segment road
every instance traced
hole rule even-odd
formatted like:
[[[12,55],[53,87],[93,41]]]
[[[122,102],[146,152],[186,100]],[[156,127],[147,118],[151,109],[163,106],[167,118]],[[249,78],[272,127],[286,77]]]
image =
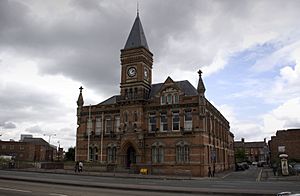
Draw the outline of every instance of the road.
[[[159,196],[177,196],[181,195],[185,196],[196,196],[196,194],[180,194],[155,192],[143,191],[129,191],[123,190],[103,189],[99,188],[79,187],[70,186],[62,185],[57,185],[40,183],[36,183],[16,181],[10,181],[0,180],[0,195],[3,196],[9,195],[20,196],[42,196],[40,195],[47,196],[116,196],[123,195],[140,196],[144,195]]]
[[[33,187],[45,187],[45,189],[41,190],[37,189],[33,190],[29,189],[34,195],[36,191],[47,191],[47,194],[61,194],[70,195],[81,194],[80,190],[83,190],[84,195],[88,194],[92,195],[96,193],[98,194],[106,193],[103,195],[119,195],[124,192],[130,191],[129,195],[145,195],[146,191],[150,195],[162,195],[162,192],[167,195],[171,193],[173,195],[186,193],[199,195],[199,193],[251,193],[259,195],[265,194],[269,195],[284,191],[300,192],[300,183],[297,181],[255,181],[260,172],[260,168],[252,168],[245,171],[230,173],[223,178],[201,178],[190,180],[175,180],[157,179],[135,178],[105,177],[96,176],[76,175],[64,174],[42,173],[31,172],[9,171],[0,170],[0,178],[3,182],[10,183],[9,182],[27,181],[27,183],[41,184],[32,186]],[[2,182],[0,191],[8,191],[11,189],[15,189],[27,191],[29,186],[13,186],[7,185],[8,190],[3,189],[3,185]],[[27,194],[24,192],[18,192],[15,194]],[[52,184],[46,187],[45,183]],[[74,194],[66,191],[75,191]],[[65,189],[62,185],[69,187]],[[44,184],[39,183],[44,181]],[[52,187],[49,191],[48,189]]]
[[[262,167],[250,166],[250,168],[244,171],[242,171],[232,172],[227,175],[225,175],[223,179],[227,181],[258,181],[259,179],[260,173],[261,173],[263,168]]]

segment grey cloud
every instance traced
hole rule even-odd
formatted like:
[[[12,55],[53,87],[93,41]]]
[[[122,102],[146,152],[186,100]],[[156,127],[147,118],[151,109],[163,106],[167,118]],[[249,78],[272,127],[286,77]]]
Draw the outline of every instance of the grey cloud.
[[[300,120],[294,119],[290,119],[286,120],[286,121],[284,125],[285,128],[299,128],[300,126]]]
[[[0,127],[2,127],[4,129],[15,129],[17,127],[16,124],[15,124],[12,122],[3,122],[5,123],[0,123]]]
[[[21,85],[16,83],[17,84],[11,84],[7,85],[5,89],[1,89],[0,100],[1,105],[0,110],[0,119],[5,122],[8,121],[21,122],[25,120],[45,120],[49,119],[49,115],[53,119],[60,117],[56,115],[63,106],[57,101],[57,97],[51,94],[46,93],[40,89],[40,90],[36,89],[32,89],[28,86]]]
[[[40,126],[36,125],[25,129],[26,132],[32,133],[36,134],[37,133],[41,134],[43,131]]]

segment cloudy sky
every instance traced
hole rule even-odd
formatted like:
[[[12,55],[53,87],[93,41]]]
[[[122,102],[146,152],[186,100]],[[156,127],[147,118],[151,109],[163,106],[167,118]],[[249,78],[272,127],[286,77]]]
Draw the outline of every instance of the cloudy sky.
[[[186,1],[164,0],[139,0],[140,16],[150,49],[154,55],[153,78],[154,83],[162,82],[169,76],[176,81],[188,79],[196,88],[198,77],[197,70],[202,68],[206,92],[206,97],[229,119],[236,141],[243,137],[248,141],[257,141],[275,134],[275,130],[300,127],[300,11],[299,13],[300,1],[296,0],[228,0],[210,1],[192,0]],[[99,103],[109,97],[119,93],[120,73],[120,51],[124,46],[136,15],[136,1],[120,0],[50,0],[46,1],[34,0],[0,0],[0,128],[1,140],[19,140],[21,134],[31,134],[35,137],[42,137],[48,141],[49,135],[57,134],[51,137],[51,143],[56,145],[60,143],[65,148],[75,145],[76,133],[76,102],[81,84],[84,88],[83,94],[86,105]]]

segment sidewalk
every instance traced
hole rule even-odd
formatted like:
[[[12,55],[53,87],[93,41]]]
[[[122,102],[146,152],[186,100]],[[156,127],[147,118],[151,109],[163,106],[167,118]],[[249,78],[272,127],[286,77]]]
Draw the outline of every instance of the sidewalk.
[[[263,168],[263,171],[261,176],[261,180],[264,181],[300,181],[300,175],[296,176],[298,175],[284,176],[274,176],[273,172],[271,168]]]
[[[92,176],[109,177],[126,178],[155,179],[176,180],[215,180],[222,179],[226,176],[230,174],[232,171],[227,171],[215,174],[215,177],[210,177],[212,178],[206,177],[194,177],[186,175],[179,175],[175,176],[169,175],[155,175],[147,174],[149,175],[138,174],[134,174],[123,172],[103,172],[89,171],[85,171],[78,173],[79,172],[75,173],[73,170],[59,169],[48,169],[32,168],[28,168],[26,169],[14,169],[14,171],[18,171],[48,173],[55,173],[60,174],[75,175]]]
[[[144,191],[159,192],[172,193],[187,194],[228,195],[245,195],[250,196],[265,195],[267,196],[276,194],[273,190],[261,190],[259,191],[254,189],[232,188],[222,188],[218,187],[214,188],[177,186],[162,186],[158,185],[136,184],[122,184],[118,183],[114,184],[110,183],[95,181],[84,181],[76,178],[76,179],[67,180],[62,178],[47,178],[37,177],[4,175],[0,175],[0,179],[18,181],[24,181],[38,183],[42,183],[62,185],[71,186],[78,186],[96,188],[116,189],[121,190],[129,190]],[[64,174],[77,175],[102,176],[132,178],[145,178],[168,179],[177,179],[177,177],[171,176],[158,176],[150,175],[128,174],[116,173],[114,176],[113,173],[86,172],[84,172],[77,174],[70,170],[44,170],[46,171],[40,169],[36,170],[26,170],[16,170],[14,171],[43,172]],[[207,177],[198,179],[208,179]],[[217,177],[209,179],[219,179]],[[197,178],[191,178],[194,180]]]

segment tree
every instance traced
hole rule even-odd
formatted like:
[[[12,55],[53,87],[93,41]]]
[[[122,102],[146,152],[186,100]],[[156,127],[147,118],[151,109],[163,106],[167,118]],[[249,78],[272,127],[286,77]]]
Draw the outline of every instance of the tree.
[[[74,147],[70,147],[68,150],[68,152],[66,152],[65,156],[65,160],[68,161],[75,161],[75,148]]]
[[[245,161],[246,157],[245,150],[241,148],[238,148],[235,152],[235,156],[236,162],[241,162]]]

